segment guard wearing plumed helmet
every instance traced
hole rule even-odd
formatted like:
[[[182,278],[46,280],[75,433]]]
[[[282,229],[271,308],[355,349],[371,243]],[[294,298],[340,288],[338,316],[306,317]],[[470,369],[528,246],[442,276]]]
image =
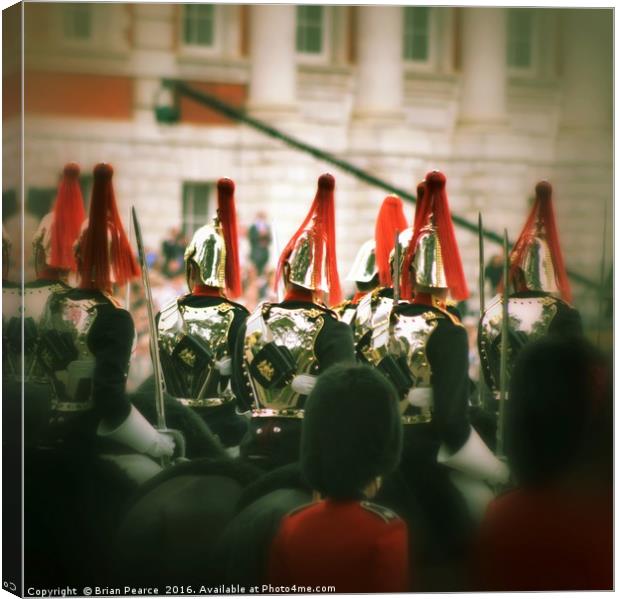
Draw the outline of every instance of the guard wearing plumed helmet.
[[[403,457],[400,466],[401,477],[392,485],[387,485],[385,500],[393,507],[411,515],[411,505],[399,504],[403,497],[413,495],[425,511],[424,515],[444,552],[464,552],[471,517],[446,465],[468,475],[495,482],[506,477],[506,470],[485,445],[470,424],[468,417],[468,398],[469,394],[467,334],[459,318],[449,311],[446,303],[449,296],[456,300],[466,299],[468,292],[453,228],[446,190],[446,179],[442,172],[434,171],[426,174],[424,194],[417,204],[413,233],[405,250],[400,274],[401,302],[384,305],[374,314],[372,336],[363,351],[367,361],[379,368],[391,379],[398,391],[404,431]]]
[[[78,278],[78,288],[55,292],[49,297],[41,320],[40,355],[53,385],[57,400],[51,428],[50,441],[72,449],[131,450],[154,457],[172,455],[175,443],[171,438],[158,432],[130,402],[124,391],[134,337],[134,325],[130,313],[119,307],[113,295],[115,285],[122,286],[139,275],[139,268],[128,240],[117,208],[112,180],[113,170],[110,164],[100,163],[95,166],[89,216],[74,247]],[[141,475],[151,476],[160,468],[153,461]]]
[[[357,306],[362,298],[377,287],[379,283],[378,278],[378,272],[376,266],[376,260],[375,243],[373,239],[369,239],[360,246],[346,280],[354,283],[356,288],[354,295],[350,298],[332,307],[333,311],[337,314],[340,320],[348,324],[352,323]]]
[[[396,236],[398,233],[399,261],[400,265],[413,230],[407,223],[401,199],[394,195],[389,195],[384,199],[376,220],[374,244],[376,251],[377,286],[371,292],[366,294],[360,299],[350,324],[353,329],[358,359],[365,361],[362,349],[368,345],[373,327],[373,320],[376,313],[383,305],[392,306],[394,296],[393,279],[395,253],[394,249]],[[418,186],[418,198],[422,197],[422,188]]]
[[[305,400],[314,385],[316,375],[326,368],[338,362],[355,361],[351,328],[338,320],[336,314],[326,307],[326,298],[332,305],[342,300],[336,257],[334,188],[336,179],[328,173],[319,178],[317,191],[311,207],[303,222],[286,246],[279,259],[276,280],[281,277],[285,282],[286,294],[282,303],[265,303],[258,306],[241,329],[236,358],[233,363],[236,395],[245,409],[252,411],[250,429],[241,447],[242,456],[268,468],[295,461],[298,457],[301,422]]]
[[[228,178],[221,178],[217,184],[217,212],[212,222],[201,227],[195,232],[185,251],[186,277],[189,293],[173,300],[164,306],[157,318],[159,350],[167,392],[200,415],[224,446],[233,454],[237,452],[239,443],[247,428],[247,420],[238,414],[231,386],[232,361],[238,332],[248,315],[247,308],[229,299],[238,297],[241,292],[234,182]]]
[[[577,310],[570,305],[571,289],[564,263],[555,215],[552,185],[546,181],[540,181],[535,188],[536,197],[527,219],[509,256],[509,280],[511,287],[508,306],[510,334],[508,348],[507,373],[509,378],[512,367],[520,350],[526,343],[550,334],[566,337],[582,335],[581,319]],[[499,398],[500,384],[500,354],[502,319],[502,298],[499,294],[488,306],[480,322],[478,342],[482,371],[487,385],[495,398]]]
[[[69,290],[68,279],[71,274],[75,275],[76,265],[73,253],[73,247],[85,218],[85,212],[79,180],[80,168],[78,164],[70,161],[64,168],[59,180],[56,197],[51,211],[43,217],[32,239],[36,279],[24,283],[23,294],[20,285],[8,290],[4,300],[3,313],[7,313],[7,351],[5,363],[9,372],[5,372],[6,377],[17,376],[21,379],[21,364],[23,359],[25,381],[37,384],[47,385],[48,379],[38,355],[40,321],[47,301],[51,294]],[[22,314],[23,316],[23,339],[24,345],[22,354],[21,338]],[[21,304],[19,312],[12,306],[15,301]]]

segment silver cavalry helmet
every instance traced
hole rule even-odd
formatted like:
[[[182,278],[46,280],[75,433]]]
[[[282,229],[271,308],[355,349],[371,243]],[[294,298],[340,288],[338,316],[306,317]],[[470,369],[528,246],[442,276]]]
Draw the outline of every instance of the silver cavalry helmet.
[[[375,244],[374,238],[365,242],[358,251],[351,269],[345,280],[362,283],[369,283],[378,273],[376,261]]]
[[[438,234],[436,229],[431,223],[422,228],[416,243],[413,256],[412,267],[415,271],[415,280],[416,284],[423,287],[442,288],[447,288],[448,286],[444,269],[444,265],[441,246]]]
[[[226,246],[219,220],[215,216],[212,223],[203,226],[196,231],[186,249],[184,255],[186,266],[186,278],[190,290],[193,285],[193,271],[199,277],[201,282],[205,285],[221,288],[225,287]]]
[[[319,258],[316,256],[314,238],[315,233],[314,229],[306,229],[300,235],[287,261],[289,268],[288,281],[302,288],[314,291],[321,291],[328,292],[329,288],[326,274],[327,268],[327,246],[325,237],[318,242],[322,244],[322,254],[320,268],[320,275],[318,285],[314,275],[315,271],[315,263]]]
[[[399,249],[399,264],[398,271],[400,274],[403,264],[404,260],[411,238],[413,234],[413,227],[408,227],[399,233],[398,239]],[[390,270],[393,271],[394,263],[394,250],[391,250],[389,258],[390,266]]]
[[[520,264],[516,264],[522,270],[527,288],[532,291],[545,292],[553,293],[558,291],[556,280],[556,275],[549,246],[543,236],[537,234],[529,242],[524,252]]]

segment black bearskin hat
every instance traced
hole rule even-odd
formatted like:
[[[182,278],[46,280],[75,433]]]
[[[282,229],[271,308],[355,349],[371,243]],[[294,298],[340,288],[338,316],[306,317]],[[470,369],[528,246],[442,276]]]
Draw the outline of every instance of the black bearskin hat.
[[[337,499],[351,499],[359,497],[364,488],[376,477],[386,475],[395,469],[400,459],[402,444],[402,427],[396,390],[390,382],[379,372],[367,366],[342,364],[331,367],[320,376],[306,403],[301,442],[301,464],[302,476],[311,487],[326,497]]]
[[[510,381],[510,400],[506,405],[506,451],[511,470],[521,485],[535,485],[547,482],[566,473],[576,462],[592,429],[592,423],[597,421],[599,412],[603,411],[609,374],[604,359],[595,347],[584,338],[566,338],[550,335],[527,345],[519,354]]]

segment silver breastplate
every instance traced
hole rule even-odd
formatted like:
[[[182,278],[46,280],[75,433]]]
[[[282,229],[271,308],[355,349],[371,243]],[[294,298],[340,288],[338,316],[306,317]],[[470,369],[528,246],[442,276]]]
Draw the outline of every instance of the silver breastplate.
[[[56,396],[56,409],[65,412],[83,411],[92,407],[93,403],[92,393],[95,358],[88,346],[88,336],[97,317],[97,307],[105,303],[101,298],[85,298],[73,299],[62,293],[50,295],[41,320],[40,333],[41,348],[39,354],[51,376]]]
[[[388,355],[409,371],[413,384],[413,388],[431,387],[431,369],[427,354],[427,346],[430,338],[442,316],[430,310],[420,315],[408,316],[393,312],[393,307],[384,302],[376,311],[372,320],[373,326],[369,344],[363,348],[362,353],[366,360],[377,367]],[[400,405],[404,425],[430,422],[432,404],[416,407],[409,404],[407,398],[401,398]]]
[[[27,380],[34,380],[41,382],[46,380],[46,372],[38,356],[39,338],[39,330],[47,302],[51,295],[65,288],[61,283],[53,283],[48,285],[24,288],[23,304],[24,326],[24,373]]]
[[[23,357],[23,373],[26,381],[42,383],[49,381],[44,366],[38,358],[39,336],[41,321],[49,296],[65,288],[61,283],[55,282],[47,285],[24,288],[23,295],[21,288],[8,288],[3,290],[3,324],[4,348],[6,353],[3,364],[3,374],[18,380],[22,379],[22,355]],[[22,351],[22,324],[23,326],[23,354]]]
[[[357,349],[362,350],[359,345],[361,341],[375,326],[374,320],[377,312],[383,312],[390,309],[393,305],[393,299],[379,295],[373,292],[365,295],[360,301],[355,312],[351,325],[354,333],[354,341]]]
[[[427,346],[431,335],[437,326],[438,320],[442,316],[430,311],[417,316],[410,316],[396,315],[395,321],[392,326],[392,335],[391,342],[392,351],[400,355],[406,356],[407,364],[414,380],[415,387],[428,387],[431,383],[431,370],[427,355]]]
[[[295,363],[295,374],[316,374],[318,366],[315,350],[317,338],[324,324],[325,313],[318,309],[286,309],[272,306],[267,316],[263,318],[263,307],[259,306],[247,321],[246,333],[244,341],[244,372],[250,383],[256,403],[255,407],[260,410],[275,411],[273,415],[292,416],[299,417],[302,406],[300,401],[301,395],[294,391],[290,382],[281,387],[267,389],[253,379],[247,367],[253,362],[255,356],[267,343],[272,342],[279,346],[285,346],[291,353]]]
[[[232,392],[221,385],[225,383],[214,363],[228,356],[228,336],[234,317],[234,306],[224,301],[217,306],[195,307],[181,304],[175,299],[162,309],[158,325],[158,340],[163,373],[167,391],[190,407],[214,407],[233,399]]]
[[[557,304],[558,300],[550,295],[543,297],[519,298],[509,298],[508,308],[509,316],[508,373],[509,377],[513,365],[520,350],[526,343],[541,338],[547,334],[552,321],[558,310]],[[499,393],[499,373],[503,299],[499,295],[488,307],[480,322],[479,337],[480,361],[488,384],[495,393]]]
[[[21,333],[22,321],[21,323],[22,305],[21,287],[10,287],[3,287],[2,298],[2,322],[3,344],[3,366],[2,370],[5,380],[14,380],[21,379],[22,337]]]

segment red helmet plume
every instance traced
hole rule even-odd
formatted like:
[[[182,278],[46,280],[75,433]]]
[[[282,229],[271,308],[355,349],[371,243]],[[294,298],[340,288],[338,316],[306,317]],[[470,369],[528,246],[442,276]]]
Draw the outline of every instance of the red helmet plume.
[[[77,163],[71,162],[64,166],[62,177],[58,186],[58,190],[53,210],[53,218],[51,226],[51,253],[48,264],[50,267],[66,270],[76,271],[77,267],[73,250],[75,242],[79,236],[82,224],[85,219],[85,212],[83,199],[79,181],[80,168]]]
[[[511,268],[511,277],[514,281],[519,270],[523,269],[525,262],[529,259],[529,255],[534,249],[535,245],[544,244],[548,246],[553,273],[550,273],[563,299],[570,302],[572,298],[570,283],[566,272],[557,229],[555,214],[552,198],[553,192],[551,184],[546,181],[540,181],[535,188],[536,198],[525,224],[511,252],[510,260]],[[532,290],[550,291],[550,289],[537,289]],[[529,284],[529,288],[537,286]]]
[[[122,285],[140,274],[138,265],[126,235],[118,210],[112,183],[113,170],[110,164],[100,163],[95,166],[88,225],[82,236],[79,246],[80,260],[80,288],[110,291],[113,283]]]
[[[390,267],[389,257],[394,245],[395,234],[400,232],[407,228],[407,223],[403,208],[402,200],[397,195],[389,195],[384,199],[377,217],[375,228],[375,246],[376,260],[380,283],[384,286],[392,286],[392,275]]]
[[[236,297],[240,296],[242,291],[239,261],[237,224],[234,191],[235,193],[235,184],[230,178],[220,178],[217,184],[217,200],[218,206],[217,211],[225,242],[226,251],[225,270],[225,280],[227,288],[232,297]]]
[[[300,254],[299,249],[303,245],[303,252],[311,258],[303,273],[291,266],[290,282],[310,290],[328,289],[330,304],[340,303],[342,294],[337,266],[335,228],[335,200],[334,196],[335,180],[331,174],[324,174],[319,177],[316,195],[309,211],[301,225],[287,244],[279,259],[276,276],[276,286],[283,272],[284,264],[294,260],[296,256]],[[296,274],[304,275],[297,278]]]
[[[414,231],[407,250],[401,273],[401,282],[404,296],[411,295],[410,269],[423,234],[431,234],[437,236],[442,259],[442,264],[437,265],[453,299],[459,301],[468,298],[469,292],[462,266],[459,249],[456,240],[446,190],[446,178],[444,174],[438,171],[432,171],[426,175],[424,192],[416,207],[416,214],[414,218]]]

